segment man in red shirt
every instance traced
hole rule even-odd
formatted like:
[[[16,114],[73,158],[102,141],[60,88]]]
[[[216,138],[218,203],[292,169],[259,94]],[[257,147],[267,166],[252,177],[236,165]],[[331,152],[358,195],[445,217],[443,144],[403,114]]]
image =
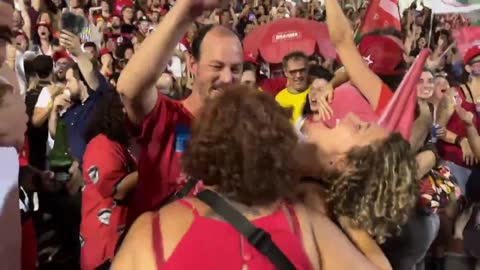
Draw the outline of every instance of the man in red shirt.
[[[195,79],[190,97],[180,102],[171,100],[159,94],[155,87],[155,83],[168,64],[176,46],[185,35],[189,27],[204,10],[210,10],[220,5],[220,1],[210,1],[180,0],[166,15],[161,24],[143,43],[141,48],[131,59],[119,78],[117,89],[121,96],[134,134],[138,137],[141,150],[138,167],[139,181],[127,215],[127,228],[143,212],[159,208],[164,202],[186,182],[186,177],[181,176],[179,160],[189,136],[189,129],[192,121],[199,112],[205,100],[219,94],[228,85],[239,82],[242,74],[243,53],[240,40],[232,31],[220,26],[211,26],[200,30],[192,43],[192,58],[188,63]]]

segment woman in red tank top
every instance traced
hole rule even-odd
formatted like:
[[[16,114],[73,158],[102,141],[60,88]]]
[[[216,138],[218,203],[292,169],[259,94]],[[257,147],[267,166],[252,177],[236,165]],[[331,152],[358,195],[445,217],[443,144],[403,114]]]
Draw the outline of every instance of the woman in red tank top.
[[[238,86],[231,89],[226,89],[223,94],[206,103],[199,121],[193,127],[189,144],[182,158],[185,172],[195,179],[202,179],[206,188],[215,191],[256,226],[270,233],[273,241],[297,269],[376,269],[348,240],[343,234],[323,213],[321,209],[314,210],[297,201],[295,189],[299,183],[296,175],[297,163],[291,156],[297,144],[297,138],[289,122],[289,115],[266,93],[244,86]],[[159,212],[143,214],[133,225],[112,265],[113,270],[133,269],[275,269],[274,265],[231,226],[223,220],[205,204],[192,197],[174,202],[164,207]],[[311,205],[320,205],[317,200]]]

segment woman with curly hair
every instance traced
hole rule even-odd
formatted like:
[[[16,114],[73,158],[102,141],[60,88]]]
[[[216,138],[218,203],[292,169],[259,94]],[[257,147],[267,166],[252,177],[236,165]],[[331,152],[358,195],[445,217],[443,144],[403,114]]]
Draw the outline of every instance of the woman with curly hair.
[[[124,122],[123,106],[117,93],[111,91],[100,103],[85,133],[85,139],[87,143],[86,149],[83,159],[83,175],[85,179],[85,187],[82,193],[82,219],[80,228],[81,256],[81,269],[95,269],[106,261],[112,259],[117,242],[125,227],[125,222],[129,192],[134,189],[137,182],[136,162],[129,150],[130,140]]]
[[[269,233],[274,243],[297,269],[376,269],[348,240],[345,236],[322,212],[308,208],[300,201],[296,200],[296,189],[300,182],[297,174],[298,164],[291,157],[297,146],[297,137],[289,121],[290,113],[279,106],[270,95],[243,85],[225,89],[218,97],[207,101],[198,120],[193,127],[188,147],[182,157],[184,172],[194,179],[202,179],[205,189],[218,195],[230,206],[253,224]],[[256,249],[230,224],[226,222],[213,210],[198,197],[189,197],[172,202],[154,213],[145,213],[132,225],[112,266],[113,270],[132,269],[276,269],[271,261]]]
[[[310,105],[313,113],[319,115],[322,121],[312,121],[316,117],[307,118],[303,125],[306,143],[304,155],[306,174],[322,181],[326,186],[320,196],[326,200],[326,205],[332,218],[338,222],[356,245],[368,258],[385,269],[392,268],[378,244],[385,242],[386,238],[396,235],[407,221],[416,202],[417,196],[417,177],[416,160],[408,142],[399,133],[391,133],[375,123],[385,110],[394,95],[394,91],[402,80],[406,71],[400,39],[394,31],[386,29],[365,35],[362,39],[358,48],[354,42],[351,27],[336,0],[326,0],[327,21],[330,37],[344,66],[342,70],[336,73],[331,83],[336,86],[349,81],[335,92],[335,100],[331,89],[312,98]],[[309,145],[315,146],[312,150]]]

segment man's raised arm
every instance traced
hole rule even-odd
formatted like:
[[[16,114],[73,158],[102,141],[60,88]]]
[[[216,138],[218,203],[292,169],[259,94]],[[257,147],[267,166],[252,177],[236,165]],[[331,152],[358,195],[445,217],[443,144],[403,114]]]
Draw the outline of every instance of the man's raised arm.
[[[121,74],[118,81],[117,90],[121,97],[130,121],[136,125],[140,125],[145,117],[151,112],[155,105],[158,97],[158,93],[154,87],[156,81],[167,65],[174,52],[175,47],[184,36],[190,26],[194,21],[196,17],[202,13],[204,5],[203,2],[211,0],[179,0],[169,12],[151,35],[145,39],[140,48],[133,56]]]

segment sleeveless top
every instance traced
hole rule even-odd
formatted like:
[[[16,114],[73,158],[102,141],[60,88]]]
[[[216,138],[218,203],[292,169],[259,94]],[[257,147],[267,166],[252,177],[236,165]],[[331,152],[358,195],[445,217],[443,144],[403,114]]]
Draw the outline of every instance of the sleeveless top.
[[[164,256],[158,211],[154,216],[152,222],[152,228],[153,246],[157,269],[173,269],[177,270],[184,269],[210,270],[215,269],[242,269],[242,265],[247,265],[249,270],[261,269],[266,270],[275,270],[274,266],[267,257],[260,253],[228,223],[218,220],[201,216],[191,203],[181,198],[178,203],[192,210],[194,217],[190,227],[177,245],[169,258],[164,261]],[[292,206],[285,203],[272,214],[250,221],[256,226],[261,228],[270,233],[273,241],[299,270],[313,269],[303,247],[299,223]]]
[[[450,144],[439,140],[438,147],[439,155],[445,160],[451,161],[460,166],[468,168],[467,164],[463,160],[463,156],[461,148],[454,144]],[[447,124],[446,129],[462,137],[466,137],[467,133],[466,127],[461,119],[455,111]],[[478,115],[476,111],[475,104],[467,101],[464,93],[460,87],[457,91],[462,101],[461,106],[467,111],[472,112],[473,116],[473,123],[479,131],[478,120]],[[472,97],[472,95],[468,87],[467,90]]]

